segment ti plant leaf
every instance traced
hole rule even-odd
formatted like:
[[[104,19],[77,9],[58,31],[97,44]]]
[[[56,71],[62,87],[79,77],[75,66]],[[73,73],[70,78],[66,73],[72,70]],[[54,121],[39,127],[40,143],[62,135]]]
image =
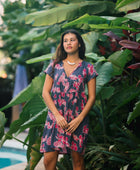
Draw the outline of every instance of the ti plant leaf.
[[[122,40],[118,43],[121,45],[125,48],[132,50],[136,50],[140,51],[140,43],[134,41],[126,40]]]
[[[137,64],[133,64],[129,66],[127,66],[129,67],[127,68],[134,69],[140,68],[140,63],[135,63]]]

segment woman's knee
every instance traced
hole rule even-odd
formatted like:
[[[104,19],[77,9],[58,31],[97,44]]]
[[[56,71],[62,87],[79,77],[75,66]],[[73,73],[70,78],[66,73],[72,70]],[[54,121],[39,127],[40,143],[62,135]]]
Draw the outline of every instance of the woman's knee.
[[[56,165],[58,154],[57,152],[46,152],[48,153],[44,153],[44,165],[46,169],[50,167],[55,167]]]
[[[72,157],[73,165],[74,169],[79,169],[83,170],[84,168],[84,160],[83,156],[79,153],[72,151]]]
[[[51,164],[53,160],[51,156],[50,158],[48,155],[45,155],[44,158],[44,166],[46,167],[50,165],[48,164]]]

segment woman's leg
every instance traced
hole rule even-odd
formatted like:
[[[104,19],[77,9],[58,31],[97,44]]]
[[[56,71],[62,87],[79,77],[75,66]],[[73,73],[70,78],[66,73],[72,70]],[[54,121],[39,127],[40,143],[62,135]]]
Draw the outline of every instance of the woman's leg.
[[[85,169],[84,166],[84,160],[83,156],[79,153],[74,151],[71,151],[72,158],[73,164],[73,170],[84,170]]]
[[[58,157],[58,152],[56,151],[52,152],[48,152],[44,153],[44,162],[45,170],[56,170],[56,165]]]

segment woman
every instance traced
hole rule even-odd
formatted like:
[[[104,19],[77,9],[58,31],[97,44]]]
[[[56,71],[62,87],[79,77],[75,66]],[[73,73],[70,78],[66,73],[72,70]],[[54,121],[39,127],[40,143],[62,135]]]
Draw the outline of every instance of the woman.
[[[93,105],[95,101],[96,85],[96,78],[97,74],[93,67],[93,65],[85,61],[85,45],[82,38],[79,33],[75,30],[68,30],[62,34],[60,43],[56,51],[56,59],[50,63],[45,71],[46,75],[42,96],[49,109],[42,139],[40,151],[44,153],[44,163],[46,170],[56,170],[56,164],[59,153],[66,154],[71,154],[73,163],[73,170],[84,170],[84,161],[83,156],[87,139],[88,131],[88,124],[89,124],[87,115]],[[88,88],[88,101],[85,93],[85,87],[86,83]]]

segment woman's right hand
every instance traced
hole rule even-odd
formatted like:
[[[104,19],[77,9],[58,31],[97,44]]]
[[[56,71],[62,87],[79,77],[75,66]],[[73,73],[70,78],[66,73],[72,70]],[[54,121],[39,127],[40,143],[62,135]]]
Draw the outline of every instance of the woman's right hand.
[[[68,128],[68,124],[64,117],[63,116],[59,114],[60,115],[55,116],[57,124],[63,129],[64,129]]]

